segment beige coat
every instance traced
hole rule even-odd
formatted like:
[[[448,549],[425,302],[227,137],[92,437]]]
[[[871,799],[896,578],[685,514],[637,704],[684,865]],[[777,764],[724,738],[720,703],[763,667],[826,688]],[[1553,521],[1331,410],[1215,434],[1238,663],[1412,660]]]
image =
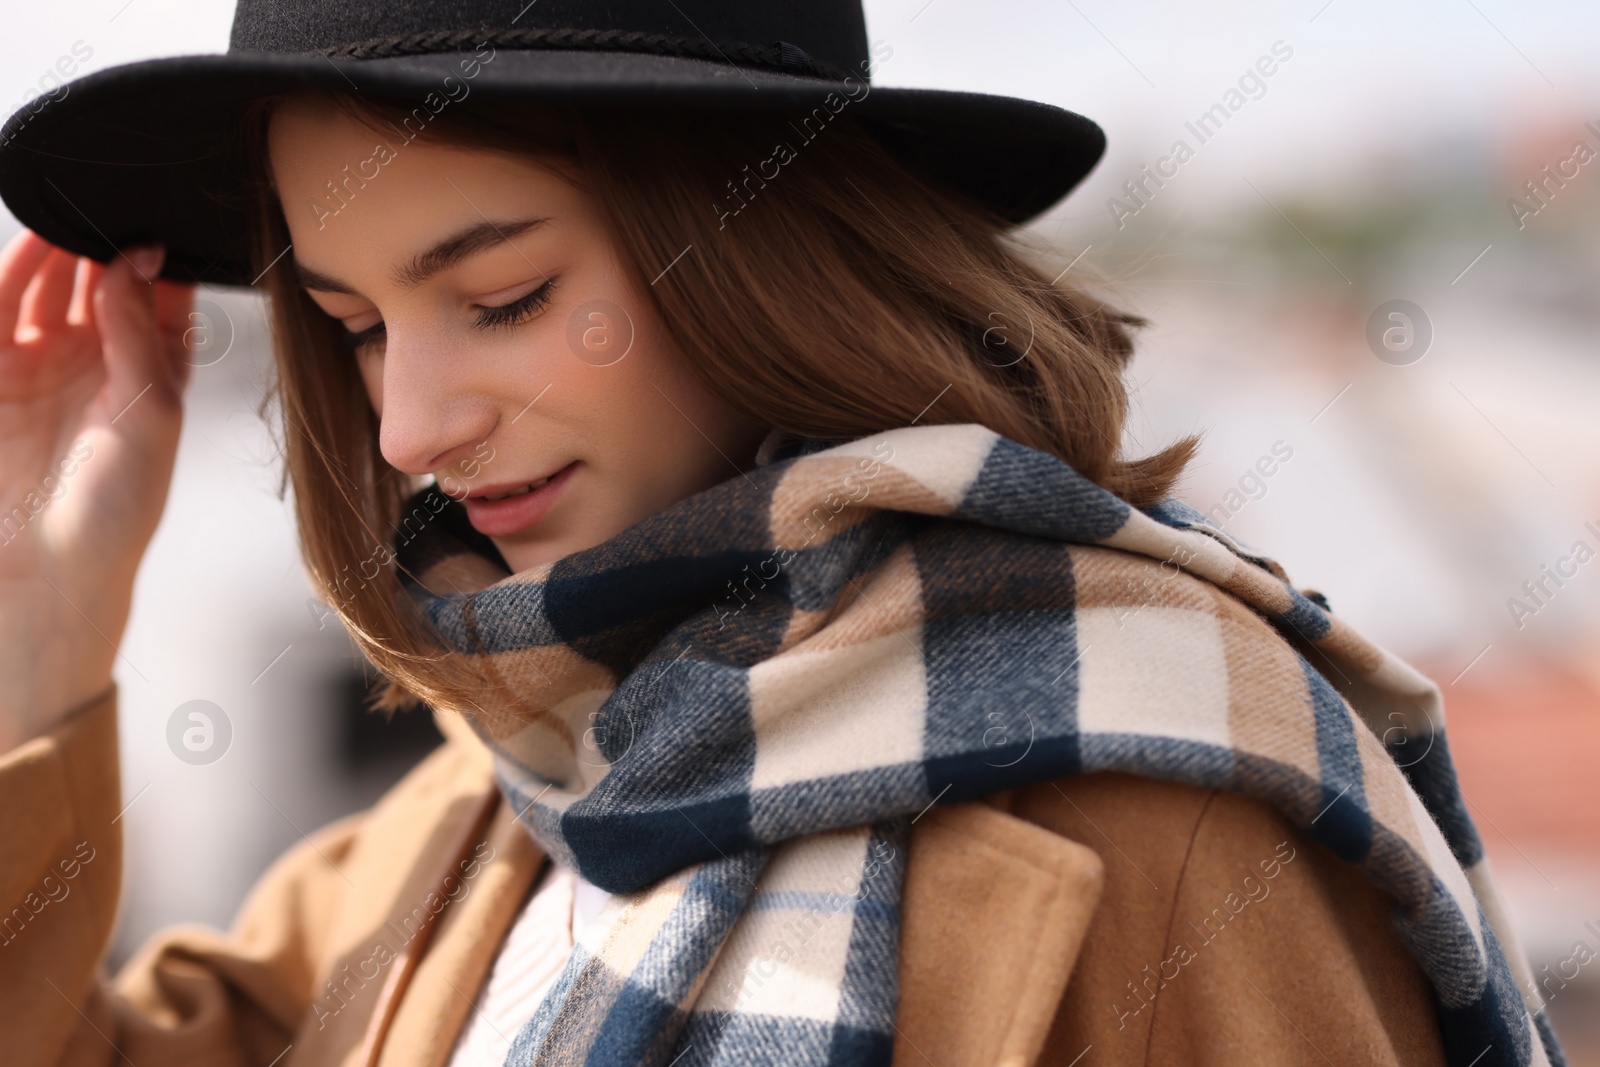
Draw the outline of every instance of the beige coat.
[[[1137,1064],[1252,1065],[1443,1065],[1428,983],[1393,931],[1389,903],[1361,872],[1295,830],[1271,808],[1233,794],[1108,773],[1066,778],[926,812],[914,823],[904,897],[895,1065],[932,1067]],[[115,915],[122,869],[115,688],[53,731],[0,758],[0,1060],[17,1065],[219,1065],[440,1067],[446,1060],[499,945],[545,860],[496,791],[487,754],[462,721],[437,715],[448,740],[369,810],[334,822],[284,854],[253,888],[228,934],[192,925],[154,936],[113,979],[98,971]]]

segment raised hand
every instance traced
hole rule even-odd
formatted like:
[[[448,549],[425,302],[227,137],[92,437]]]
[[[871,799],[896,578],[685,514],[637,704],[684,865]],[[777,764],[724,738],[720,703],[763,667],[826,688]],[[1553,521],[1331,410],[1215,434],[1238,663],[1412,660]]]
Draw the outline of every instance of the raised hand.
[[[181,427],[182,399],[190,368],[183,343],[195,286],[155,280],[164,250],[158,247],[124,250],[106,266],[72,255],[25,229],[0,252],[0,753],[52,727],[62,716],[109,687],[116,648],[126,626],[134,577],[166,502]]]

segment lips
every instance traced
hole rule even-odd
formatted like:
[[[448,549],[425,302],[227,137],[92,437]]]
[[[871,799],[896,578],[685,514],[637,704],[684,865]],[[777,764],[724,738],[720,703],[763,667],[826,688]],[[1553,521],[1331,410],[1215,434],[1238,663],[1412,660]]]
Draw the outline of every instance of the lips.
[[[562,492],[579,466],[579,461],[574,461],[552,474],[528,483],[487,486],[463,500],[469,522],[478,532],[491,537],[509,536],[526,530],[541,520]]]
[[[491,501],[501,500],[516,496],[525,494],[546,484],[552,476],[548,476],[506,493],[496,495],[486,493],[478,495],[480,499]]]
[[[494,501],[525,494],[546,484],[573,464],[569,464],[541,478],[526,483],[495,483],[482,487],[461,499],[468,499]]]

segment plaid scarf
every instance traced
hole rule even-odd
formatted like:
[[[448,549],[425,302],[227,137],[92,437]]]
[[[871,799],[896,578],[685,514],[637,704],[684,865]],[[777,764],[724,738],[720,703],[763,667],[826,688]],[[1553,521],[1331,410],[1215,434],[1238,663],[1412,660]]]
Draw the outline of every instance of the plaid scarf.
[[[499,786],[541,847],[616,897],[586,930],[553,988],[515,1040],[506,1065],[888,1064],[897,999],[898,909],[910,820],[926,809],[1062,776],[1108,769],[1235,791],[1271,804],[1304,832],[1365,872],[1395,901],[1395,924],[1433,986],[1448,1062],[1455,1067],[1522,1067],[1565,1063],[1489,874],[1448,754],[1438,685],[1337,618],[1319,593],[1295,590],[1282,569],[1171,496],[1141,511],[1089,481],[1055,456],[969,424],[900,428],[841,444],[771,433],[751,470],[670,506],[597,546],[517,574],[435,486],[418,492],[407,509],[424,527],[397,549],[408,591],[452,649],[474,656],[495,688],[463,711],[495,754]]]

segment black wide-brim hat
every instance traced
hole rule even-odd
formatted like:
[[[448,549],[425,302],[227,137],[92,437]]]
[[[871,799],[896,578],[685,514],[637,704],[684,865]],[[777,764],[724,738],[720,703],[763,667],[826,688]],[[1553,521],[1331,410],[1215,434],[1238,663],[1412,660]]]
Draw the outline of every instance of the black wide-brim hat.
[[[160,240],[167,248],[162,277],[222,285],[252,285],[246,212],[235,192],[244,178],[230,142],[241,109],[256,97],[300,88],[354,89],[363,95],[422,104],[427,97],[534,101],[679,107],[698,110],[811,110],[833,94],[890,152],[923,178],[971,198],[1011,223],[1020,224],[1047,210],[1084,178],[1104,152],[1104,134],[1093,121],[1061,108],[1025,99],[955,91],[871,87],[869,75],[893,49],[870,48],[859,0],[238,0],[227,53],[163,58],[122,65],[86,75],[24,105],[0,129],[0,197],[19,221],[55,245],[103,262],[130,245]]]

